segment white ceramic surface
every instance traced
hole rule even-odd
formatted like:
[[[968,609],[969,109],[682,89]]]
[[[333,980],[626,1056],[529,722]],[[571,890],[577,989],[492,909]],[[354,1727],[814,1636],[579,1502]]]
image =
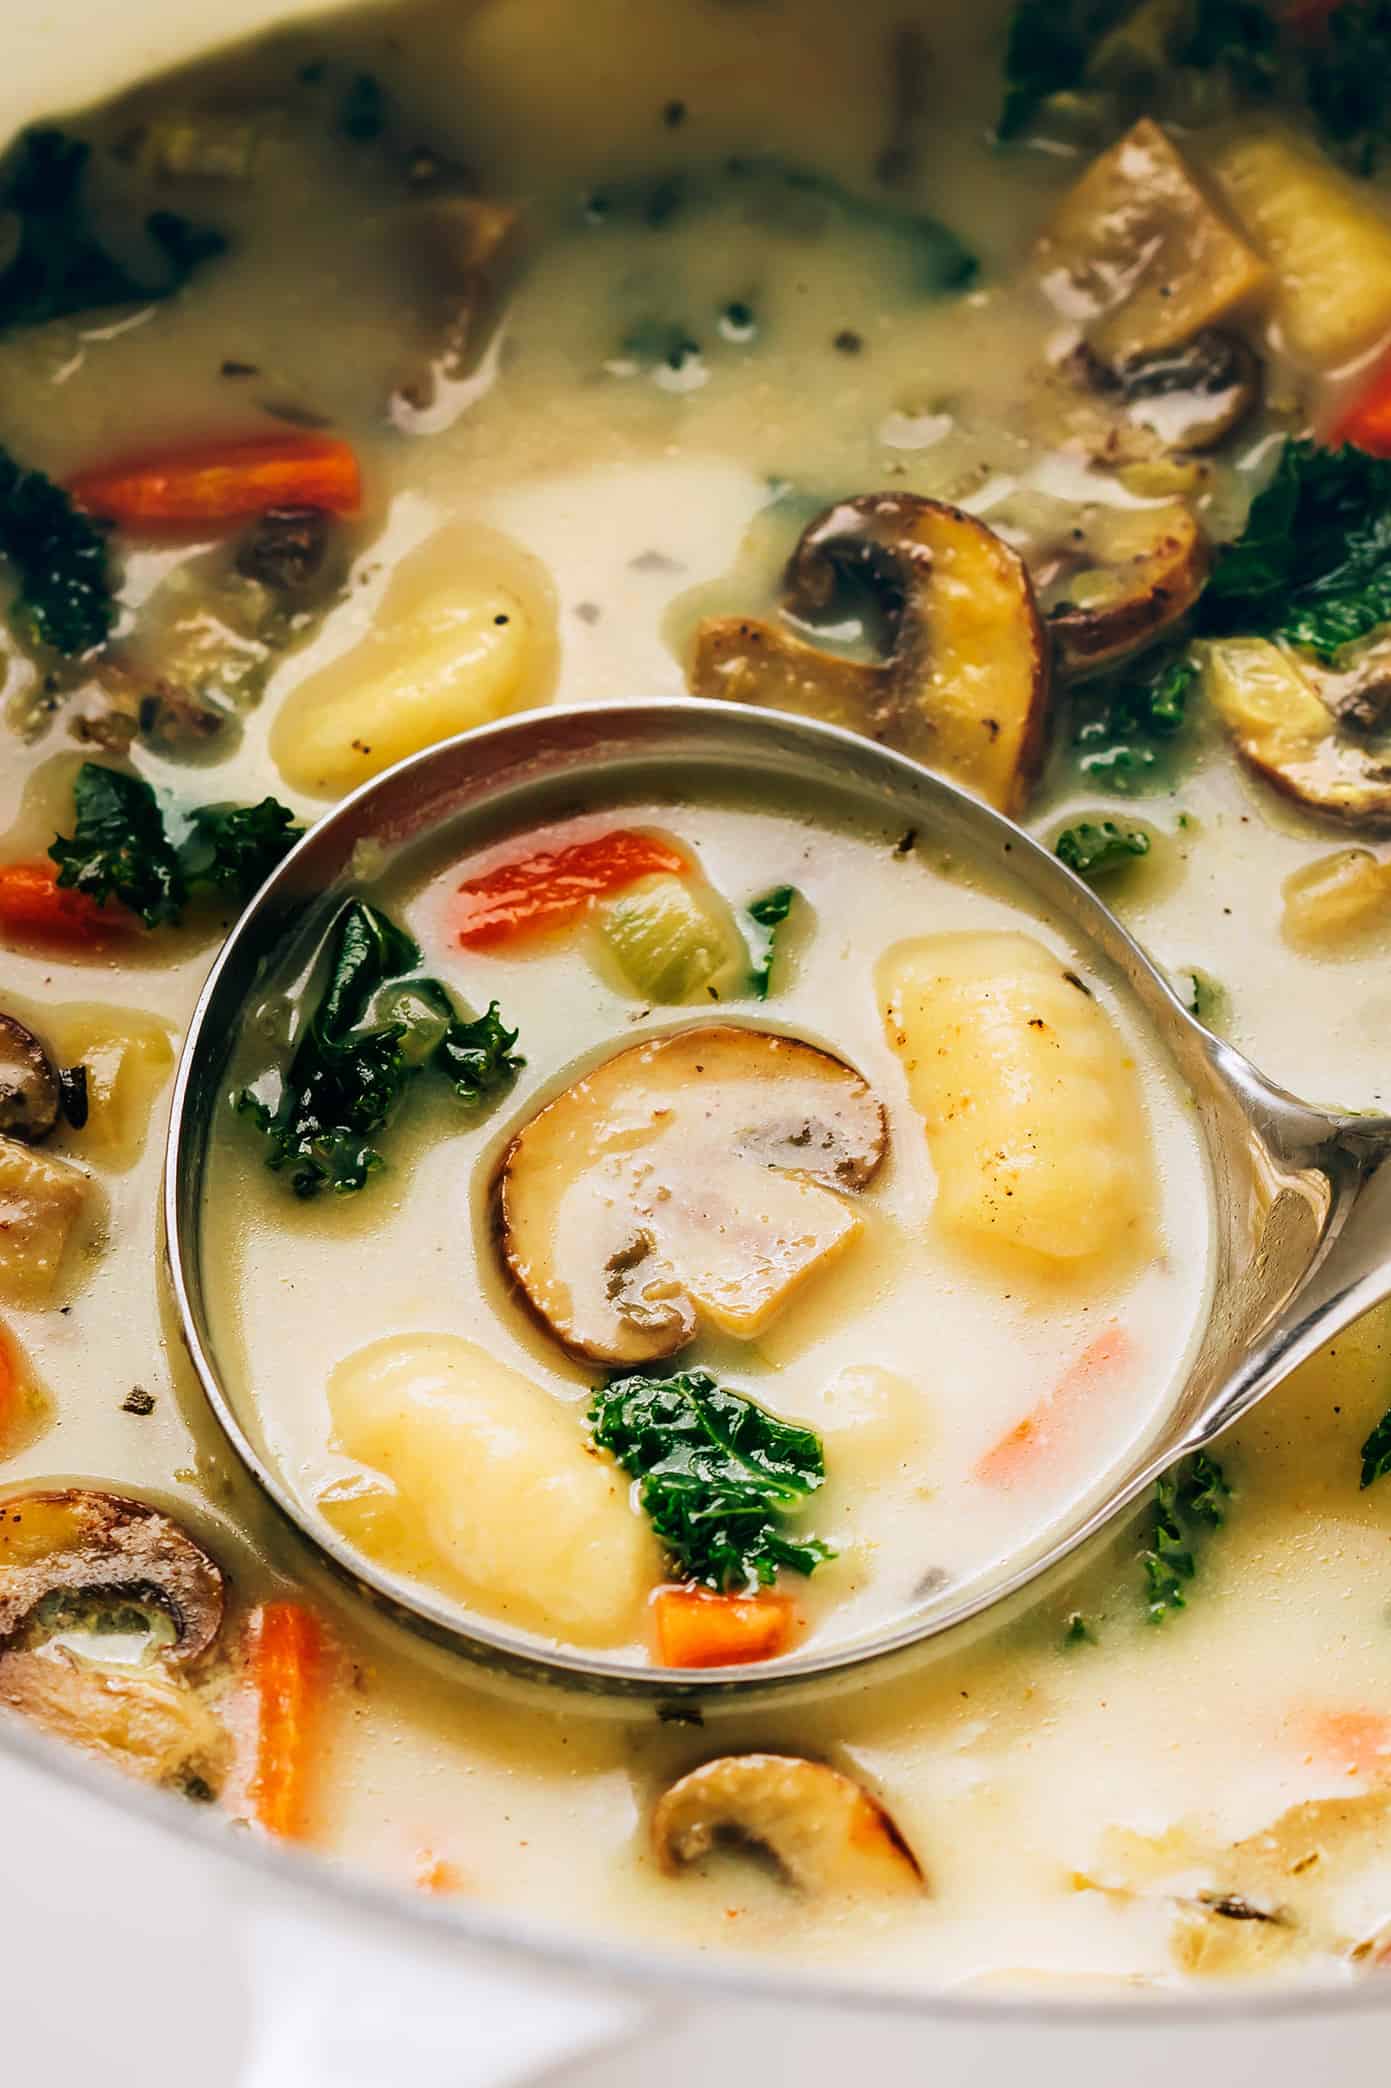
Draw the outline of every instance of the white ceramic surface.
[[[0,2015],[5,2079],[57,2088],[186,2088],[463,2088],[542,2078],[563,2088],[705,2088],[774,2088],[931,2077],[933,2088],[1114,2088],[1169,2088],[1185,2078],[1235,2088],[1306,2088],[1311,2078],[1346,2084],[1383,2078],[1391,2006],[1301,1997],[1173,2010],[1046,2010],[966,1998],[943,2007],[827,2007],[815,2001],[640,1964],[568,1967],[551,1947],[433,1931],[418,1910],[368,1903],[316,1869],[260,1865],[171,1810],[132,1799],[34,1752],[0,1744]],[[322,9],[267,0],[0,0],[0,132],[275,20]]]

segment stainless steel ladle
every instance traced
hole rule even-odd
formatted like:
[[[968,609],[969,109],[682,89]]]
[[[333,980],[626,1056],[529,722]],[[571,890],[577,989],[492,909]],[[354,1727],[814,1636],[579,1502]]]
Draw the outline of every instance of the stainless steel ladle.
[[[1071,1555],[1177,1459],[1210,1441],[1323,1344],[1391,1291],[1391,1119],[1318,1110],[1285,1093],[1191,1015],[1153,964],[1092,891],[1013,824],[918,764],[833,727],[720,703],[681,700],[534,712],[426,750],[362,788],[316,824],[271,878],[223,945],[196,1009],[176,1078],[163,1203],[171,1279],[185,1339],[209,1403],[237,1453],[274,1504],[366,1599],[442,1645],[505,1671],[617,1694],[674,1697],[727,1693],[822,1678],[907,1649],[975,1617]],[[643,797],[698,802],[753,784],[772,802],[808,793],[840,815],[894,831],[909,827],[1020,894],[1028,908],[1063,925],[1097,970],[1128,987],[1193,1097],[1206,1145],[1213,1195],[1211,1308],[1188,1376],[1166,1413],[1095,1495],[996,1567],[924,1599],[919,1610],[859,1639],[805,1649],[762,1667],[676,1672],[564,1649],[475,1617],[358,1554],[302,1504],[262,1449],[241,1388],[229,1381],[211,1343],[200,1226],[204,1163],[214,1112],[225,1104],[227,1064],[245,1007],[293,933],[351,879],[368,842],[377,868],[447,823],[462,850],[496,834]]]

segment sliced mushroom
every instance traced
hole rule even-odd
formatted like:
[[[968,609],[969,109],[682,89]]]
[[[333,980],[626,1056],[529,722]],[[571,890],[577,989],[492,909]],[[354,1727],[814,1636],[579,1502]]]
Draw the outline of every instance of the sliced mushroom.
[[[1252,304],[1269,286],[1269,269],[1206,195],[1183,158],[1158,125],[1147,117],[1095,161],[1064,198],[1035,253],[1045,292],[1061,314],[1082,326],[1093,349],[1110,366],[1180,347]]]
[[[882,1108],[861,1076],[839,1059],[790,1037],[727,1025],[710,1025],[649,1039],[600,1065],[545,1106],[514,1139],[502,1162],[496,1194],[500,1248],[512,1277],[541,1320],[570,1350],[599,1361],[631,1365],[674,1354],[691,1340],[702,1320],[739,1339],[755,1339],[811,1277],[847,1249],[863,1225],[847,1198],[870,1182],[885,1155],[886,1131]]]
[[[1260,401],[1263,379],[1261,362],[1241,337],[1208,328],[1184,344],[1143,353],[1114,366],[1104,363],[1085,342],[1066,359],[1065,374],[1121,411],[1127,420],[1152,433],[1162,450],[1193,454],[1215,448],[1249,417]]]
[[[207,1652],[219,1634],[224,1612],[225,1582],[220,1568],[183,1528],[166,1515],[138,1501],[94,1490],[73,1489],[13,1496],[0,1503],[0,1648],[14,1647],[42,1603],[114,1597],[159,1608],[175,1626],[176,1640],[165,1656],[171,1663],[188,1664]]]
[[[654,1811],[650,1830],[657,1861],[671,1875],[707,1856],[721,1840],[751,1846],[767,1854],[787,1883],[811,1895],[925,1891],[922,1868],[887,1811],[858,1783],[826,1765],[795,1756],[753,1753],[716,1758],[681,1778],[664,1793]]]
[[[784,576],[784,605],[790,617],[813,618],[827,611],[843,578],[858,578],[878,600],[891,636],[887,658],[877,664],[857,661],[809,643],[781,625],[742,619],[710,619],[700,627],[688,679],[694,694],[808,714],[856,730],[938,768],[1007,813],[1020,810],[1040,764],[1048,696],[1047,652],[1029,577],[1018,555],[982,523],[943,503],[908,494],[880,494],[851,499],[823,513],[804,531]]]
[[[10,1015],[0,1014],[0,1133],[28,1144],[40,1142],[54,1130],[60,1110],[61,1092],[58,1072],[44,1047],[30,1030]]]
[[[1068,547],[1069,570],[1054,582],[1065,598],[1049,608],[1046,618],[1058,668],[1072,680],[1105,670],[1160,639],[1193,608],[1205,582],[1209,560],[1205,538],[1188,508],[1174,505],[1156,509],[1100,508],[1085,528],[1083,544]]]
[[[268,511],[258,519],[235,551],[235,570],[244,577],[296,602],[315,591],[324,578],[335,521],[325,510],[313,508],[282,508]],[[341,575],[333,571],[329,581],[336,587]]]
[[[230,1735],[196,1691],[163,1675],[138,1670],[127,1673],[93,1668],[63,1653],[18,1651],[0,1655],[0,1703],[57,1736],[150,1783],[188,1787],[196,1780],[215,1790],[227,1768],[231,1751]]]
[[[519,212],[508,206],[471,195],[437,194],[412,201],[402,228],[402,247],[422,286],[423,344],[416,363],[401,377],[392,394],[389,411],[396,426],[406,432],[436,432],[464,403],[461,384],[477,357],[479,342],[497,302],[500,280],[519,225]]]
[[[1364,684],[1360,706],[1350,693],[1356,687],[1356,669],[1332,675],[1264,638],[1215,641],[1203,648],[1205,689],[1214,708],[1228,728],[1243,759],[1277,789],[1314,810],[1376,831],[1391,828],[1391,745],[1369,734],[1367,719],[1380,724],[1383,699],[1373,698],[1377,680]]]

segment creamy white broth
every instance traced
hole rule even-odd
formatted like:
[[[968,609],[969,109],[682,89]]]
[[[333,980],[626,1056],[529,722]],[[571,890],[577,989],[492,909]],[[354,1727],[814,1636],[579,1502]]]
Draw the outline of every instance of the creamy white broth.
[[[622,806],[447,860],[424,884],[403,869],[370,891],[421,943],[425,966],[474,1008],[498,1000],[526,1046],[526,1067],[514,1091],[478,1125],[457,1125],[448,1106],[427,1106],[354,1209],[299,1202],[266,1172],[244,1119],[219,1122],[204,1203],[205,1252],[213,1271],[212,1332],[275,1465],[351,1541],[372,1543],[359,1500],[364,1473],[337,1442],[326,1386],[342,1362],[384,1335],[445,1332],[468,1337],[572,1407],[578,1456],[585,1394],[604,1372],[566,1352],[511,1296],[491,1230],[491,1191],[499,1154],[551,1093],[619,1048],[718,1013],[757,1026],[762,1019],[833,1051],[864,1075],[888,1112],[888,1163],[852,1205],[865,1233],[835,1265],[819,1271],[751,1342],[703,1326],[680,1367],[701,1367],[824,1436],[830,1481],[805,1518],[840,1554],[806,1581],[783,1576],[817,1643],[856,1636],[915,1607],[930,1576],[961,1586],[1030,1544],[1148,1437],[1178,1384],[1206,1310],[1209,1200],[1204,1159],[1187,1095],[1139,1015],[1098,981],[1093,990],[1141,1072],[1146,1113],[1137,1178],[1154,1211],[1138,1245],[1073,1265],[969,1247],[933,1226],[936,1183],[921,1124],[885,1030],[875,975],[887,953],[919,936],[1026,931],[1074,967],[1086,956],[952,858],[937,868],[928,841],[897,853],[898,838],[826,826],[817,817],[680,801]],[[449,900],[475,866],[611,831],[615,823],[668,831],[694,850],[706,879],[738,903],[789,882],[803,895],[795,937],[767,1003],[736,992],[713,1009],[651,1008],[604,973],[584,923],[512,949],[459,951],[448,934]],[[1129,1350],[1120,1368],[1101,1371],[1056,1449],[989,1483],[975,1470],[1106,1329],[1123,1329]],[[266,1050],[256,1008],[226,1078],[233,1092],[254,1078]],[[382,1561],[451,1587],[426,1540],[403,1558],[389,1545]],[[343,1280],[369,1254],[370,1284]],[[648,1658],[643,1640],[617,1649]],[[266,1006],[287,990],[272,978]]]
[[[229,757],[194,767],[138,749],[139,770],[185,799],[276,794],[314,812],[282,779],[268,742],[288,699],[382,617],[397,566],[449,526],[473,532],[494,578],[523,598],[536,640],[534,696],[574,702],[683,691],[683,651],[702,613],[765,614],[808,509],[847,492],[899,487],[956,500],[1012,534],[1049,533],[1075,500],[1137,496],[1032,436],[1020,412],[1052,318],[1010,275],[1088,153],[992,152],[1003,10],[931,28],[934,67],[907,195],[982,254],[981,285],[963,299],[909,300],[878,241],[788,241],[710,219],[665,233],[574,224],[595,185],[742,152],[779,153],[864,187],[886,136],[886,37],[899,9],[687,4],[661,13],[500,0],[475,12],[434,9],[323,33],[233,64],[231,101],[275,98],[262,182],[179,198],[238,237],[234,252],[140,322],[61,322],[0,340],[7,443],[56,477],[125,447],[269,420],[265,403],[327,414],[355,441],[368,479],[351,588],[304,649],[284,659]],[[1234,1493],[1225,1527],[1205,1543],[1185,1610],[1149,1627],[1138,1555],[1153,1529],[1149,1513],[1019,1615],[903,1675],[686,1729],[630,1710],[500,1694],[365,1625],[338,1594],[314,1585],[344,1659],[329,1698],[309,1828],[319,1847],[409,1886],[425,1853],[453,1866],[456,1888],[567,1924],[921,1985],[1035,1973],[1159,1981],[1248,1967],[1184,1954],[1195,1893],[1269,1890],[1266,1876],[1223,1853],[1298,1805],[1354,1801],[1348,1839],[1325,1812],[1308,1832],[1329,1850],[1316,1878],[1284,1888],[1299,1917],[1255,1968],[1346,1977],[1350,1947],[1377,1934],[1391,1900],[1378,1721],[1391,1719],[1380,1490],[1358,1491],[1358,1448],[1386,1405],[1387,1320],[1377,1314],[1275,1395],[1219,1451]],[[1385,926],[1312,955],[1282,935],[1282,880],[1345,839],[1250,779],[1202,712],[1165,788],[1130,807],[1156,834],[1152,853],[1106,893],[1164,965],[1204,970],[1222,987],[1226,1033],[1293,1089],[1355,1107],[1384,1102]],[[46,1397],[0,1466],[8,1491],[79,1477],[167,1499],[237,1571],[236,1609],[302,1577],[304,1559],[260,1513],[187,1383],[161,1294],[153,1242],[164,1090],[134,1166],[89,1160],[101,1194],[52,1307],[3,1307]],[[332,135],[327,105],[357,70],[378,70],[427,143],[479,163],[489,190],[523,204],[533,226],[495,352],[453,424],[409,439],[384,423],[415,285],[402,285],[398,180]],[[799,1899],[735,1856],[670,1879],[657,1873],[646,1834],[651,1802],[672,1775],[729,1746],[824,1753],[872,1784],[923,1858],[932,1892],[915,1905]],[[186,1021],[210,948],[191,934],[121,961],[4,951],[5,1005],[60,1043],[56,1008],[95,1001]],[[357,1212],[316,1214],[294,1228],[308,1282],[328,1286],[334,1257],[405,1226],[394,1203],[438,1179],[451,1200],[468,1194],[452,1155],[495,1139],[498,1121],[437,1144],[427,1115]],[[1304,425],[1353,373],[1315,382],[1270,341],[1270,413],[1221,456],[1199,501],[1214,534],[1229,529],[1279,427]],[[0,780],[15,855],[37,855],[70,820],[72,749],[61,710],[44,736],[14,743]],[[244,1338],[273,1365],[301,1353],[303,1405],[277,1412],[282,1455],[309,1496],[328,1475],[319,1401],[327,1359],[294,1301]],[[804,1360],[854,1367],[810,1305],[766,1342],[769,1401],[827,1427],[818,1382],[796,1407]],[[688,389],[611,368],[645,302],[700,337],[706,382]],[[899,1086],[866,999],[860,1034],[831,1032],[807,955],[777,1017],[807,1026]],[[1118,805],[1079,780],[1064,745],[1027,815],[1041,835]],[[268,1290],[276,1233],[250,1214],[280,1209],[245,1148],[228,1159],[249,1200],[225,1221]],[[560,1395],[583,1388],[488,1298],[488,1336]],[[925,1466],[965,1453],[961,1410],[930,1386]],[[498,997],[523,1026],[531,1080],[550,1076],[521,964]],[[134,605],[187,551],[130,547],[124,597]],[[718,316],[731,299],[756,309],[757,339],[726,340]],[[701,814],[732,896],[757,885]],[[577,954],[572,961],[597,1032],[611,1008]],[[195,87],[154,83],[148,103],[220,92],[216,71]],[[402,1293],[402,1311],[434,1327],[441,1301]],[[1222,125],[1183,140],[1200,163],[1222,146]],[[223,1515],[252,1535],[258,1557],[234,1558]],[[326,82],[299,95],[295,67],[326,58]],[[4,693],[23,712],[31,676],[15,662]],[[838,1532],[851,1521],[835,1482],[823,1499]],[[123,1410],[133,1385],[155,1395],[149,1415]],[[915,1208],[899,1168],[881,1194]],[[887,1308],[877,1338],[890,1348],[903,1331]],[[1075,1613],[1098,1641],[1064,1645]],[[78,1133],[59,1149],[87,1165]]]

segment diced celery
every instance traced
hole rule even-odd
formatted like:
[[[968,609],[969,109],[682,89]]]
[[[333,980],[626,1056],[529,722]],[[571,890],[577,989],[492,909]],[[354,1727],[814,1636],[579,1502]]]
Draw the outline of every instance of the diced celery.
[[[597,908],[596,921],[604,945],[626,982],[647,1001],[669,1005],[719,999],[734,985],[748,965],[746,949],[730,908],[714,891],[696,879],[673,875],[657,875],[641,880]]]

